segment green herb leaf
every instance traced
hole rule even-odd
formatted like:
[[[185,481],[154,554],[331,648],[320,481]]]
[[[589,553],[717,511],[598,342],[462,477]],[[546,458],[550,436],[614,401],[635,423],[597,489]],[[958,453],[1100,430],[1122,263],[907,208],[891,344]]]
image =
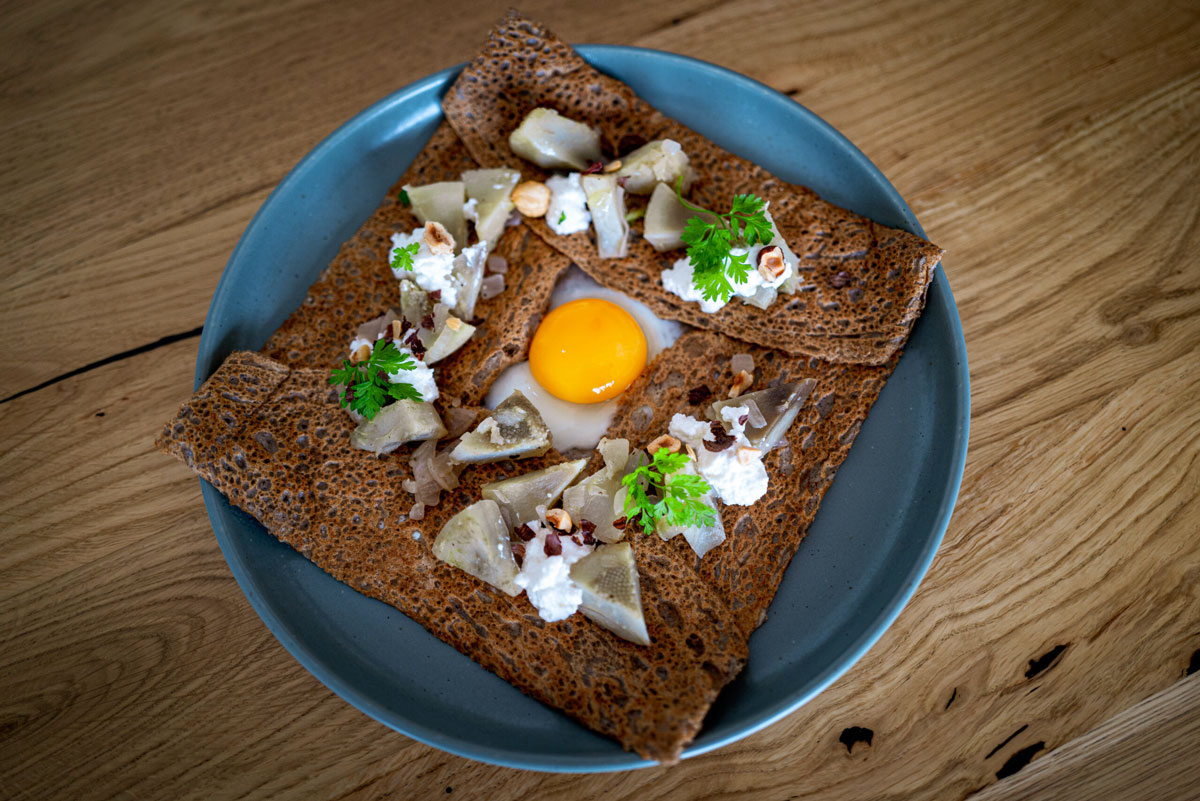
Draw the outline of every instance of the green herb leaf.
[[[563,212],[561,212],[557,222],[557,224],[561,225],[565,220],[566,218],[566,214],[564,210]]]
[[[712,487],[698,475],[680,472],[690,459],[685,453],[672,453],[661,447],[654,454],[650,463],[639,467],[621,480],[627,492],[624,512],[629,523],[637,523],[643,532],[650,533],[661,518],[670,526],[686,527],[712,524],[715,520],[715,510],[700,500]]]
[[[625,218],[626,222],[632,222],[643,217],[645,214],[645,209],[635,209],[625,213]]]
[[[398,198],[401,204],[405,206],[411,206],[411,201],[406,191],[407,190],[402,189],[399,194]]]
[[[396,248],[391,263],[392,270],[402,270],[411,271],[413,268],[413,260],[420,248],[420,243],[415,242],[409,245]]]
[[[747,246],[769,243],[774,236],[773,226],[766,216],[764,199],[752,194],[734,196],[730,212],[718,214],[694,205],[682,198],[682,177],[676,181],[675,189],[678,201],[686,208],[704,215],[689,217],[680,238],[687,246],[689,262],[693,269],[693,284],[707,301],[727,301],[734,292],[734,284],[747,282],[751,267],[744,254],[735,255],[731,252],[734,247],[743,243]]]
[[[391,383],[388,375],[416,368],[416,363],[409,354],[402,353],[392,341],[377,341],[369,358],[357,364],[345,358],[341,367],[332,368],[329,383],[345,387],[338,397],[342,408],[349,408],[370,420],[390,401],[404,399],[422,401],[421,394],[409,383]]]

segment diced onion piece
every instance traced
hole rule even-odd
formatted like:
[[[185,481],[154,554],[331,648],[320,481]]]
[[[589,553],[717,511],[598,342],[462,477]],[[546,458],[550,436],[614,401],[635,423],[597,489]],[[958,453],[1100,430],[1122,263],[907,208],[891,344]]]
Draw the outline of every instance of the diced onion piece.
[[[481,299],[485,300],[489,300],[497,296],[503,292],[505,288],[505,276],[502,274],[491,274],[483,278],[481,286],[480,295]]]
[[[731,372],[735,375],[742,371],[753,374],[755,365],[754,360],[752,355],[745,353],[738,353],[731,356],[730,364]]]

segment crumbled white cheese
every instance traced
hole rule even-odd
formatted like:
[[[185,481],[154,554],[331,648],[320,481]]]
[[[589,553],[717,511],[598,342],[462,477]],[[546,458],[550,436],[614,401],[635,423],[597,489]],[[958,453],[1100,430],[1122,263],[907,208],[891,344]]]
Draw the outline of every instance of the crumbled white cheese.
[[[560,536],[562,552],[558,555],[548,556],[545,552],[546,535],[554,530],[540,522],[535,521],[528,524],[535,534],[535,538],[527,542],[524,560],[520,571],[514,579],[515,583],[524,589],[530,601],[538,610],[540,617],[549,622],[565,619],[575,612],[582,601],[582,590],[570,577],[569,572],[572,564],[592,552],[594,546],[577,545],[566,535]]]
[[[463,204],[463,211],[465,218],[473,222],[478,223],[477,198],[471,198]]]
[[[591,215],[586,206],[586,195],[582,189],[580,172],[573,172],[566,176],[553,176],[546,180],[546,186],[551,190],[551,197],[545,218],[547,223],[556,234],[567,235],[587,230],[591,222]]]
[[[433,369],[416,357],[408,347],[396,347],[401,354],[409,356],[415,364],[414,370],[403,370],[387,375],[390,383],[409,383],[420,395],[423,402],[431,402],[439,397],[439,391],[435,381]],[[351,355],[360,347],[365,344],[373,351],[374,343],[364,338],[356,336],[352,341],[350,347]]]
[[[737,423],[737,418],[749,411],[745,405],[721,410],[726,420],[732,415],[734,443],[722,451],[713,452],[703,446],[705,441],[716,441],[709,423],[677,412],[669,423],[668,433],[691,446],[696,454],[696,470],[711,486],[718,498],[728,505],[751,505],[765,494],[768,486],[768,477],[759,452],[755,448],[750,458],[739,458],[739,449],[751,447],[744,433],[744,425]]]
[[[744,283],[731,282],[735,296],[746,298],[753,296],[763,287],[778,288],[792,277],[798,270],[798,259],[780,234],[769,213],[764,206],[764,215],[771,224],[774,235],[768,244],[757,244],[752,247],[731,247],[731,255],[743,255],[751,268]],[[664,288],[684,300],[699,302],[702,312],[712,313],[721,309],[728,301],[704,299],[702,293],[693,283],[693,269],[686,256],[676,261],[671,268],[662,271],[661,277]],[[761,249],[779,245],[785,262],[785,269],[776,279],[768,280],[757,270],[758,258]]]
[[[389,264],[394,260],[397,249],[419,243],[419,249],[412,261],[412,271],[393,269],[393,273],[397,279],[413,280],[420,287],[428,292],[440,290],[442,302],[452,307],[456,304],[459,290],[458,282],[451,276],[455,258],[454,253],[433,254],[424,239],[425,225],[407,234],[398,233],[392,235],[393,246],[388,255]]]

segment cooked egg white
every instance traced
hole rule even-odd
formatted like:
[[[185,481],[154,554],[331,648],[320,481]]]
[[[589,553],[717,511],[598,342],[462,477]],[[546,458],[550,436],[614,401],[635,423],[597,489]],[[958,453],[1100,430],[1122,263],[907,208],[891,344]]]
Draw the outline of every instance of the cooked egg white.
[[[552,432],[554,447],[560,451],[594,448],[611,424],[620,396],[594,403],[575,403],[556,397],[535,379],[527,360],[512,366],[502,373],[492,385],[484,403],[492,409],[515,390],[521,390],[537,408]],[[573,265],[559,280],[551,297],[550,310],[572,301],[587,298],[598,298],[616,304],[635,319],[645,338],[647,362],[673,343],[682,334],[683,326],[677,322],[660,319],[644,304],[622,293],[603,287]]]

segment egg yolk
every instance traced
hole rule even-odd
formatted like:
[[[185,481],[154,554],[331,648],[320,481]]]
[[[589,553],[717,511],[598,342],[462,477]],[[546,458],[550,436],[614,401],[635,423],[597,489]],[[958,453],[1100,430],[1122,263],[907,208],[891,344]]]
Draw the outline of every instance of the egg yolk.
[[[645,367],[647,354],[646,339],[636,320],[620,306],[609,301],[595,298],[583,298],[566,303],[550,311],[543,320],[532,339],[529,352],[530,369],[537,382],[556,398],[576,403],[595,403],[615,397],[627,388]]]

